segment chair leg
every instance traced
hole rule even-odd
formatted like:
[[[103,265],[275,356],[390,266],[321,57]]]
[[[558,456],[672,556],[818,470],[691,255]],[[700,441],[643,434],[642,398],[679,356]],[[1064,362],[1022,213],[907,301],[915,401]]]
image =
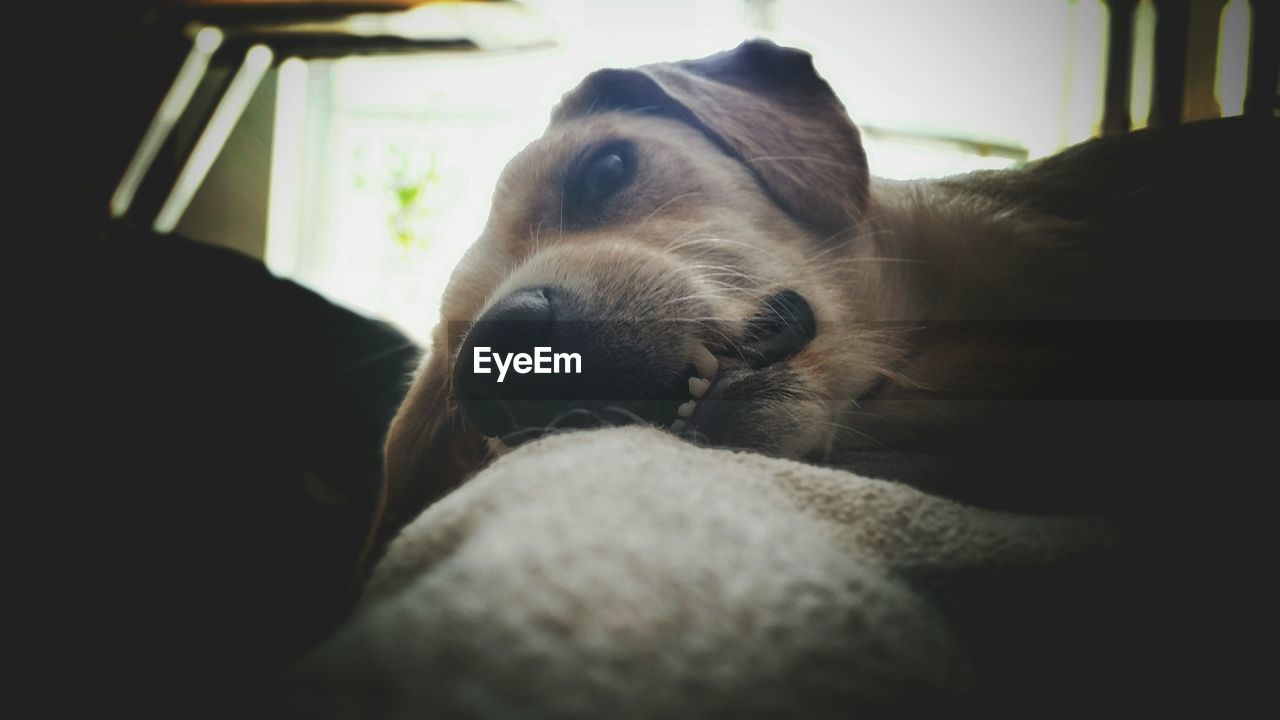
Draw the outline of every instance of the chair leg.
[[[1248,81],[1244,109],[1245,116],[1274,117],[1277,110],[1277,98],[1280,93],[1278,78],[1280,74],[1280,4],[1274,0],[1251,0],[1252,24]]]
[[[1154,57],[1154,73],[1151,104],[1147,125],[1156,128],[1176,126],[1181,120],[1186,78],[1187,50],[1189,34],[1190,0],[1155,0],[1156,19]]]
[[[1127,133],[1132,123],[1129,112],[1130,92],[1130,79],[1132,70],[1134,15],[1138,0],[1104,0],[1110,14],[1110,21],[1102,130],[1104,135],[1117,135]]]
[[[1215,85],[1218,72],[1218,60],[1222,26],[1222,15],[1228,0],[1192,0],[1190,8],[1189,29],[1187,45],[1186,77],[1181,120],[1185,122],[1220,117],[1223,111],[1215,91]]]

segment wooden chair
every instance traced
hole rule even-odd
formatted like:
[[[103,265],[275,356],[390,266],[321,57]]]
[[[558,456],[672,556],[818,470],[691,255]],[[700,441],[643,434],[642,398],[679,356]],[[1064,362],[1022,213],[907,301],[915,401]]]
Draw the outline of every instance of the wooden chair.
[[[1221,115],[1213,96],[1221,13],[1228,0],[1153,0],[1156,19],[1151,103],[1147,123],[1151,127],[1167,127],[1185,121]],[[1280,109],[1277,83],[1280,66],[1280,3],[1276,0],[1250,0],[1252,17],[1247,86],[1244,107],[1244,115],[1271,117]],[[1123,134],[1131,129],[1130,104],[1134,19],[1139,0],[1104,0],[1111,17],[1104,99],[1103,134]]]

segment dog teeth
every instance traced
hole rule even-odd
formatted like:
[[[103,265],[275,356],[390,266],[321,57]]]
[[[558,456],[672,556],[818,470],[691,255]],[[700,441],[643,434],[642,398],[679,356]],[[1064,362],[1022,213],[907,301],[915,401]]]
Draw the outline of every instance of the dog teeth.
[[[699,377],[710,379],[714,377],[719,368],[719,361],[705,346],[699,343],[695,345],[692,361],[698,372]]]
[[[677,406],[677,418],[671,423],[670,428],[673,433],[680,434],[687,426],[687,420],[693,415],[697,405],[697,400],[703,398],[708,391],[719,369],[719,361],[702,343],[695,343],[691,361],[699,375],[688,378],[688,391],[693,398]]]

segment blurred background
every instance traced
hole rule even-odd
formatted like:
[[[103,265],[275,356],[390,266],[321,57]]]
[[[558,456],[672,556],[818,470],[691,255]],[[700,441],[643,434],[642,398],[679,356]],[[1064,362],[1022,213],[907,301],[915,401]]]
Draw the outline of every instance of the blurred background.
[[[863,130],[873,174],[894,178],[926,177],[1007,166],[1043,156],[1101,132],[1111,9],[1101,0],[900,0],[890,3],[871,0],[532,0],[488,5],[516,6],[517,14],[464,32],[507,35],[477,47],[440,47],[421,52],[303,59],[280,49],[176,228],[181,235],[239,250],[343,305],[389,320],[414,339],[424,342],[436,318],[440,294],[455,263],[483,226],[497,176],[508,159],[541,133],[556,100],[592,69],[703,56],[757,35],[808,50]],[[1189,2],[1192,51],[1210,57],[1211,76],[1185,98],[1183,119],[1241,113],[1245,92],[1252,7],[1248,0]],[[1156,3],[1115,2],[1131,15],[1130,127],[1144,127],[1151,104]],[[205,7],[254,5],[233,1],[188,3]]]

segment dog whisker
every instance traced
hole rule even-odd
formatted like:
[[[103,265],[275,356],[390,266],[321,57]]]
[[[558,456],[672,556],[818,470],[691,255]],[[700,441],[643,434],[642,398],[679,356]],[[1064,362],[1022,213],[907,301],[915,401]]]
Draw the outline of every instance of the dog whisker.
[[[879,257],[855,257],[833,261],[833,263],[850,264],[866,263],[871,262],[894,263],[932,265],[937,263],[925,260],[909,258]]]
[[[682,246],[682,242],[688,239],[696,233],[712,226],[712,222],[702,222],[695,224],[692,228],[674,237],[663,246],[663,250],[670,251],[677,249]]]
[[[636,230],[637,232],[645,227],[646,224],[658,213],[674,203],[684,198],[694,196],[701,195],[702,191],[690,191],[684,193],[678,194],[664,202],[647,215],[641,222]]]
[[[698,238],[690,238],[689,242],[693,244],[700,243],[713,246],[724,245],[744,248],[753,254],[762,255],[785,265],[789,265],[795,260],[790,260],[755,244],[749,243],[731,238],[716,236],[709,236]]]
[[[353,372],[365,366],[410,349],[419,349],[418,343],[411,341],[396,344],[372,354],[366,355],[348,364],[339,371],[340,376],[348,373]]]
[[[606,405],[602,409],[626,417],[634,423],[639,424],[646,424],[648,421],[629,409],[620,406],[612,405]]]
[[[808,163],[814,163],[849,168],[860,168],[865,166],[857,164],[838,161],[827,157],[812,156],[806,155],[768,155],[743,159],[747,163],[776,162],[789,162],[802,161]]]
[[[829,427],[840,432],[846,432],[854,434],[867,440],[886,450],[892,450],[892,447],[871,435],[857,428],[847,425],[830,421],[818,420],[817,424]]]

